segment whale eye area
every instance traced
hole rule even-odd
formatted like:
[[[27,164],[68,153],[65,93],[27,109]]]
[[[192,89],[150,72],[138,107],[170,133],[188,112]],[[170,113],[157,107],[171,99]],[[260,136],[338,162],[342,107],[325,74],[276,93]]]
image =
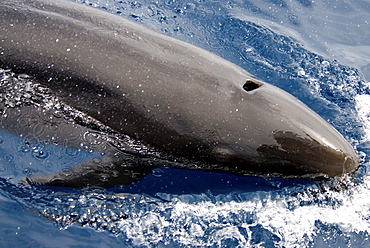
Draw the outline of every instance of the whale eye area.
[[[252,91],[260,87],[262,85],[258,83],[251,80],[247,80],[243,86],[243,89],[248,92]]]

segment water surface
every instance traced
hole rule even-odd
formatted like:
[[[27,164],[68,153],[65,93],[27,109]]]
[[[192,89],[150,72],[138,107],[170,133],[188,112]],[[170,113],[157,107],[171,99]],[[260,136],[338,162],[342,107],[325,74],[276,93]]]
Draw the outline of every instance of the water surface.
[[[239,65],[262,79],[291,93],[327,120],[357,149],[363,160],[357,172],[347,178],[318,182],[308,180],[235,176],[230,174],[168,169],[157,169],[137,183],[123,187],[105,189],[99,188],[78,189],[45,187],[25,188],[16,183],[19,178],[42,171],[56,170],[56,164],[63,168],[71,166],[95,154],[63,148],[49,144],[30,143],[24,138],[0,131],[0,244],[5,247],[246,247],[326,247],[330,245],[338,247],[369,247],[370,215],[370,176],[367,168],[370,136],[370,93],[369,89],[370,67],[370,5],[367,1],[353,0],[339,1],[279,0],[242,1],[153,1],[77,0],[84,3],[130,18],[167,34],[197,45],[217,54]]]

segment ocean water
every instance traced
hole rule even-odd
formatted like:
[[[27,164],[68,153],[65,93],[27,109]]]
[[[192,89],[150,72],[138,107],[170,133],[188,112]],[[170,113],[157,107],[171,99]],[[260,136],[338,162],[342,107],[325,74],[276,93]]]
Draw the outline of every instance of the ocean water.
[[[96,0],[87,1],[77,0],[83,4],[88,4],[130,18],[150,27],[209,50],[239,65],[258,77],[291,93],[327,120],[356,148],[363,161],[356,173],[345,178],[316,182],[308,180],[237,176],[228,174],[172,169],[156,169],[141,181],[124,187],[106,188],[95,187],[80,189],[56,187],[24,187],[16,184],[20,178],[38,172],[48,172],[56,169],[55,164],[67,168],[96,155],[88,151],[79,151],[47,144],[30,142],[24,137],[18,137],[0,130],[0,247],[370,247],[370,176],[368,155],[370,151],[370,2],[363,0],[325,0],[321,1],[299,0],[211,1],[194,0],[138,1]],[[0,71],[1,78],[10,77],[6,72]]]

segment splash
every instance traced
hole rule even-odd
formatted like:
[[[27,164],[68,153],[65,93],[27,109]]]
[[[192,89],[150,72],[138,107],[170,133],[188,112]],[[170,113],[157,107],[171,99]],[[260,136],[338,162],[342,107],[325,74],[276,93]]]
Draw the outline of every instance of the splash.
[[[356,107],[357,112],[363,124],[363,131],[365,132],[364,139],[366,141],[370,140],[370,95],[364,94],[360,94],[362,95],[358,95],[355,97]]]

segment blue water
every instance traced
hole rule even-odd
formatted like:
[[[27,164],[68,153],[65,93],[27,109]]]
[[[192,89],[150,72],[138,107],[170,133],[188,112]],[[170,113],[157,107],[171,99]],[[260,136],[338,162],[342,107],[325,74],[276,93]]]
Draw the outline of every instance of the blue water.
[[[95,187],[84,189],[41,187],[28,188],[17,185],[16,181],[27,175],[55,170],[56,164],[64,168],[95,155],[85,151],[75,151],[48,144],[28,143],[22,138],[0,131],[0,246],[5,247],[329,247],[370,247],[370,175],[368,171],[370,135],[370,24],[370,2],[358,0],[348,1],[271,0],[249,1],[149,1],[79,0],[135,20],[156,29],[209,50],[239,65],[262,79],[291,93],[305,103],[333,125],[359,152],[364,161],[356,174],[349,178],[319,183],[307,180],[272,178],[244,177],[226,174],[172,169],[157,169],[137,183],[123,187],[104,189]]]

